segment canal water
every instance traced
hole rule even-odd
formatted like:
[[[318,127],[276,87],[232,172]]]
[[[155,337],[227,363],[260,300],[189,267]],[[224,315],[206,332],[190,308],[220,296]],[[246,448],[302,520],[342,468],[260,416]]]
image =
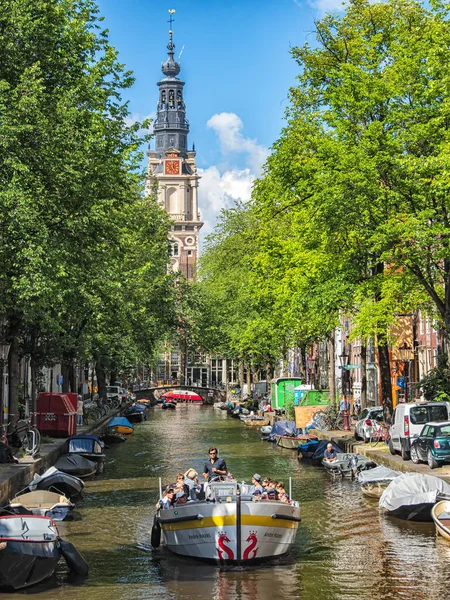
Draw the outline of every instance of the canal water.
[[[70,580],[65,565],[61,562],[53,579],[24,593],[0,596],[54,600],[145,600],[150,599],[273,600],[277,598],[300,598],[306,600],[336,600],[427,599],[447,596],[450,583],[450,544],[435,536],[433,525],[425,524],[408,524],[379,514],[376,501],[364,499],[356,482],[331,480],[322,469],[298,461],[296,452],[261,441],[259,432],[210,407],[178,405],[175,411],[151,410],[148,421],[136,426],[133,437],[125,443],[107,450],[105,475],[87,483],[84,499],[77,507],[77,520],[59,524],[61,535],[75,544],[90,565],[90,576],[84,581]],[[293,481],[293,497],[301,502],[302,518],[293,551],[286,557],[262,566],[241,568],[221,568],[173,555],[163,548],[152,550],[149,539],[158,495],[158,477],[165,482],[173,481],[177,472],[193,467],[201,474],[210,445],[217,446],[229,469],[237,478],[249,480],[254,472],[284,481],[287,488],[290,475]]]

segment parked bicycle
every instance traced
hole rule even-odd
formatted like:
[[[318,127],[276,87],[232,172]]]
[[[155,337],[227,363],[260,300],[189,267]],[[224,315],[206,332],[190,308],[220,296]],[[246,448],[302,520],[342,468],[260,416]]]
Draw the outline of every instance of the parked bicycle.
[[[32,425],[30,419],[19,419],[13,426],[12,422],[3,425],[3,432],[6,432],[8,443],[11,446],[17,448],[22,448],[28,456],[34,457],[39,454],[41,437],[38,429]]]
[[[318,411],[313,414],[312,420],[314,428],[323,431],[344,430],[344,419],[343,415],[340,411],[336,411],[334,407],[330,406],[324,410]]]
[[[390,437],[390,426],[385,423],[379,423],[375,422],[376,425],[372,432],[369,442],[370,447],[376,447],[380,442],[384,442],[387,445],[389,445]]]

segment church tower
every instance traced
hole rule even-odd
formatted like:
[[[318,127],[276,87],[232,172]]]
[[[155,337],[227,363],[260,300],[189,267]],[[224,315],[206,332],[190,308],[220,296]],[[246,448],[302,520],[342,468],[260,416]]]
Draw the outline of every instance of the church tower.
[[[194,148],[188,151],[189,122],[186,118],[186,108],[183,96],[184,83],[177,76],[180,72],[180,65],[174,58],[174,49],[172,25],[174,10],[170,10],[170,27],[167,59],[162,65],[163,78],[158,82],[159,92],[159,99],[157,107],[157,114],[154,124],[155,150],[148,150],[148,167],[147,190],[149,195],[156,186],[158,199],[173,221],[170,236],[172,245],[171,268],[175,271],[180,271],[187,280],[195,279],[198,254],[199,232],[203,224],[198,208],[198,183],[200,178],[197,173]]]

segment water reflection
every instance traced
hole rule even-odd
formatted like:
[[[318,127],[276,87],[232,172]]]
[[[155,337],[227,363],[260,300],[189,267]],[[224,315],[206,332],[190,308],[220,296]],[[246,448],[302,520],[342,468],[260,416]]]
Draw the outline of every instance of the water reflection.
[[[258,432],[212,408],[179,406],[175,412],[154,409],[148,421],[137,426],[134,436],[124,444],[108,450],[105,476],[87,483],[85,497],[77,510],[82,519],[60,524],[61,534],[75,543],[90,564],[90,575],[85,582],[68,579],[66,567],[61,563],[53,580],[14,597],[53,600],[147,600],[155,598],[233,600],[271,600],[275,597],[311,600],[388,600],[402,598],[422,600],[445,595],[449,585],[450,544],[436,537],[432,525],[411,524],[389,518],[379,513],[377,502],[364,498],[356,482],[330,479],[321,469],[298,461],[295,453],[261,441]],[[223,569],[174,555],[163,548],[152,550],[149,541],[158,489],[158,477],[170,482],[176,472],[191,467],[202,473],[210,445],[218,446],[230,469],[239,479],[248,479],[255,471],[287,482],[292,475],[294,496],[302,503],[302,518],[293,552],[274,563],[256,567]]]

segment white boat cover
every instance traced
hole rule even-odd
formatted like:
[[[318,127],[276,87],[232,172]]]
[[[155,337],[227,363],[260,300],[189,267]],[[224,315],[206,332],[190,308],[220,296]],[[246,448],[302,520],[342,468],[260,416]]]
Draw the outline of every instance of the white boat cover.
[[[59,470],[53,466],[48,469],[41,475],[35,474],[33,479],[29,484],[28,488],[32,491],[36,490],[38,483]]]
[[[401,472],[393,470],[382,465],[375,468],[367,470],[361,471],[358,475],[358,481],[360,484],[369,483],[374,483],[378,482],[391,481],[395,478],[402,474]]]
[[[381,496],[378,506],[390,512],[398,509],[402,506],[412,506],[429,503],[433,504],[440,499],[450,499],[450,485],[441,479],[437,477],[415,473],[404,473],[393,480],[388,486]]]

